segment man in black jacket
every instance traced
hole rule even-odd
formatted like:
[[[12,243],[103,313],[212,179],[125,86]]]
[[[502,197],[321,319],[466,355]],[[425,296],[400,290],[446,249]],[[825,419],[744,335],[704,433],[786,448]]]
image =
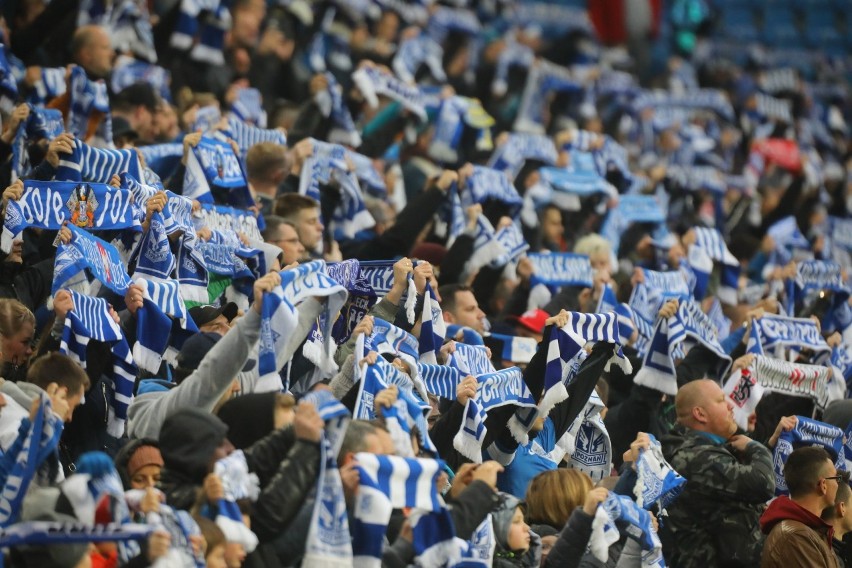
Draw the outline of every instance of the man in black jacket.
[[[313,405],[303,403],[297,408],[293,426],[273,431],[244,451],[249,470],[258,475],[261,492],[251,514],[251,528],[261,543],[272,540],[291,522],[315,483],[319,471],[320,451],[319,443],[324,424]],[[227,438],[227,427],[218,417],[197,409],[183,409],[166,419],[160,434],[160,447],[164,462],[161,485],[169,504],[178,509],[190,510],[195,504],[199,489],[203,488],[206,500],[213,506],[221,495],[221,481],[212,472],[216,462],[234,451],[234,447]]]

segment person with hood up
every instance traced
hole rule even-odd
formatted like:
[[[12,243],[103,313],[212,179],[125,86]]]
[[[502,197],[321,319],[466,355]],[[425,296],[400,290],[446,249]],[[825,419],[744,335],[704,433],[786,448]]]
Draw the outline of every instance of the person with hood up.
[[[320,451],[319,443],[324,424],[313,404],[299,404],[292,425],[274,431],[244,450],[249,471],[259,476],[260,494],[251,514],[251,528],[261,542],[273,540],[294,518],[315,483],[319,471]],[[162,471],[160,486],[171,506],[177,509],[192,510],[200,495],[213,507],[222,496],[222,482],[213,472],[217,461],[230,455],[235,449],[227,437],[228,426],[217,417],[201,409],[188,408],[170,415],[163,424],[159,441],[164,467]]]
[[[771,503],[760,519],[761,531],[767,535],[761,559],[761,568],[819,567],[836,568],[840,565],[832,549],[833,527],[820,517],[824,510],[834,506],[839,484],[848,482],[848,474],[838,472],[828,452],[821,447],[809,446],[796,449],[790,455],[784,467],[784,476],[791,496],[780,496]]]
[[[539,566],[541,553],[541,539],[536,533],[532,532],[524,520],[524,515],[521,501],[511,494],[499,492],[501,500],[497,508],[491,513],[496,544],[493,564],[494,568],[525,567]]]

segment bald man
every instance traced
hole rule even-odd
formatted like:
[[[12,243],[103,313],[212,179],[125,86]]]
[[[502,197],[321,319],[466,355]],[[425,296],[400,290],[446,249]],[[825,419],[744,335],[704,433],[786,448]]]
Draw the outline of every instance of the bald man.
[[[772,458],[768,449],[744,435],[738,434],[731,407],[719,385],[713,381],[704,379],[688,383],[678,390],[675,403],[678,425],[675,430],[679,435],[664,441],[664,451],[669,462],[687,481],[684,491],[668,509],[669,517],[667,524],[673,539],[667,559],[672,567],[736,566],[759,566],[763,542],[759,520],[764,504],[773,497],[775,488]]]
[[[94,79],[107,78],[111,72],[115,55],[110,36],[105,27],[96,25],[86,25],[77,29],[72,38],[70,48],[74,62],[81,66],[90,78]]]

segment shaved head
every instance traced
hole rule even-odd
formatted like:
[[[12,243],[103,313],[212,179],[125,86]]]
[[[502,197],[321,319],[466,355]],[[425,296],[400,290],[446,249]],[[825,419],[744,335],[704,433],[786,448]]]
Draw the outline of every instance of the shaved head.
[[[678,422],[685,426],[690,426],[693,419],[693,408],[701,406],[706,398],[705,389],[705,383],[713,383],[707,379],[693,381],[686,384],[679,389],[676,396],[675,404]]]
[[[705,379],[690,382],[680,388],[676,396],[675,404],[678,422],[682,425],[692,429],[710,433],[727,439],[736,433],[737,425],[733,418],[733,407],[716,381]]]

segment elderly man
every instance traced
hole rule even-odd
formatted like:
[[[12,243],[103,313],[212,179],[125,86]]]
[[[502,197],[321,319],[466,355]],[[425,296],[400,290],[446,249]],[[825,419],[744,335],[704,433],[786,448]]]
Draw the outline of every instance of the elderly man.
[[[761,444],[743,435],[738,435],[731,407],[719,385],[713,381],[704,379],[688,383],[679,390],[676,397],[677,420],[683,435],[664,440],[664,453],[675,470],[688,480],[683,493],[668,509],[668,523],[673,540],[668,559],[671,565],[679,567],[732,566],[755,566],[759,563],[763,540],[759,525],[759,519],[764,503],[773,497],[775,487],[772,459],[769,451]]]

